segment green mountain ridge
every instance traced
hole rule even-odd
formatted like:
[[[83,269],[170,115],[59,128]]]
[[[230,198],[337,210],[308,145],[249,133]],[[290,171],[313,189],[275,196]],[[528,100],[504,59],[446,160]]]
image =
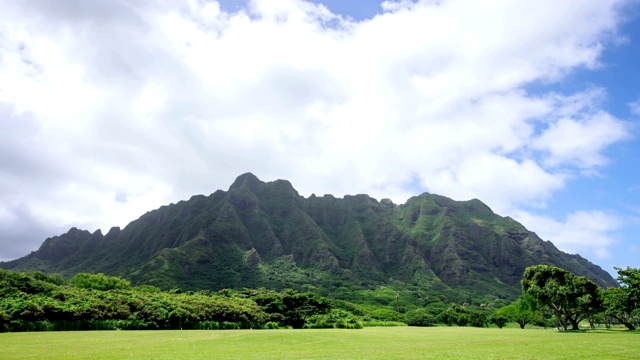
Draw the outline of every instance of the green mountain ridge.
[[[522,275],[527,266],[541,264],[557,266],[591,279],[602,287],[615,286],[615,281],[607,272],[578,255],[566,254],[510,218],[497,215],[479,200],[455,201],[445,197],[426,193],[410,198],[405,204],[397,205],[386,199],[379,201],[363,194],[338,198],[331,195],[302,197],[287,180],[263,182],[249,172],[238,177],[226,192],[219,190],[208,196],[200,195],[148,212],[122,229],[114,227],[105,235],[99,230],[93,233],[73,228],[64,234],[47,239],[38,250],[20,259],[0,263],[1,268],[16,270],[37,270],[71,276],[79,272],[98,272],[125,277],[135,283],[145,283],[167,289],[178,287],[187,290],[264,287],[277,289],[290,288],[309,290],[336,297],[350,297],[349,291],[381,289],[412,289],[417,295],[421,292],[438,295],[445,301],[470,295],[512,298],[519,294]]]

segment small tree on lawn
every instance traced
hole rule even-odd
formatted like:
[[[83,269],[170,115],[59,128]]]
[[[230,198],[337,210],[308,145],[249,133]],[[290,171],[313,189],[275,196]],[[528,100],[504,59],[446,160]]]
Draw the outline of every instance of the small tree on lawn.
[[[489,319],[489,321],[494,324],[499,328],[503,328],[509,321],[509,319],[504,315],[498,312],[500,311],[498,309]]]
[[[518,300],[509,305],[502,308],[497,311],[497,314],[502,316],[511,321],[518,323],[521,329],[524,329],[527,324],[539,321],[542,319],[542,314],[535,299],[529,293],[523,293]]]

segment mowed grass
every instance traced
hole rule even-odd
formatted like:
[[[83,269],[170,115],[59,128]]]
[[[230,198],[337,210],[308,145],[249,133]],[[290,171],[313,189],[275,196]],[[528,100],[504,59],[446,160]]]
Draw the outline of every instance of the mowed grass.
[[[408,327],[381,327],[356,330],[322,329],[288,330],[236,330],[214,331],[179,330],[167,331],[96,331],[74,332],[12,333],[0,333],[0,359],[243,359],[573,359],[640,359],[640,332],[601,330],[563,333],[553,330],[490,329],[458,327],[438,327],[430,328]]]

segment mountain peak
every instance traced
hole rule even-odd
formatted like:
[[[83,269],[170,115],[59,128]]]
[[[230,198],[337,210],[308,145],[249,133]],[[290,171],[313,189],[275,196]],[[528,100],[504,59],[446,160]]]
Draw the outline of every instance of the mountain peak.
[[[260,180],[253,174],[251,172],[247,172],[237,177],[236,179],[230,187],[229,190],[233,189],[246,188],[249,190],[254,191],[256,190],[258,186],[265,183]]]

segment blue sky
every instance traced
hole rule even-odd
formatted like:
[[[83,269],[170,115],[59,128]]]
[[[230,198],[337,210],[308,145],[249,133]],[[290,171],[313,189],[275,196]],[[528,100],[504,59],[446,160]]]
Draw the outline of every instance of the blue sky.
[[[51,5],[48,1],[4,2],[0,25],[0,131],[5,140],[0,147],[0,260],[14,259],[36,249],[46,237],[57,235],[74,226],[94,231],[122,225],[161,205],[227,188],[236,176],[249,170],[265,181],[288,178],[302,195],[364,193],[402,203],[409,197],[427,191],[460,200],[479,198],[500,215],[511,216],[564,251],[578,253],[613,273],[613,267],[640,266],[640,183],[637,166],[640,155],[640,3],[636,1],[527,2],[502,0],[488,3],[460,0],[424,1],[336,1],[267,0],[177,1],[161,5],[100,0],[82,5],[68,0]]]

